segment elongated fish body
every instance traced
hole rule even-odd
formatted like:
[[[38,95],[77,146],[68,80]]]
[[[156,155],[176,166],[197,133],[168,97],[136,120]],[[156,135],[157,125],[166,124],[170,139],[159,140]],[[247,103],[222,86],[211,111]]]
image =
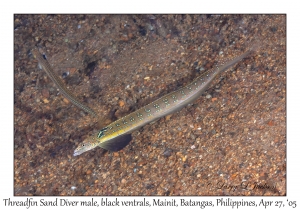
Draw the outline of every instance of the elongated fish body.
[[[78,100],[68,89],[64,84],[62,80],[59,77],[53,70],[49,63],[41,54],[37,48],[35,48],[31,50],[32,53],[49,77],[55,84],[59,89],[62,94],[76,106],[82,109],[88,113],[95,117],[97,117],[97,116],[96,112],[89,107]]]
[[[80,155],[84,152],[94,148],[94,147],[98,146],[111,151],[118,151],[127,145],[131,139],[131,132],[147,124],[167,115],[179,110],[199,97],[208,87],[217,75],[238,62],[250,54],[252,50],[249,50],[233,59],[221,63],[222,66],[217,66],[216,68],[206,71],[187,85],[162,97],[139,109],[126,116],[121,118],[102,129],[95,135],[89,137],[81,144],[78,147],[74,152],[74,156]]]

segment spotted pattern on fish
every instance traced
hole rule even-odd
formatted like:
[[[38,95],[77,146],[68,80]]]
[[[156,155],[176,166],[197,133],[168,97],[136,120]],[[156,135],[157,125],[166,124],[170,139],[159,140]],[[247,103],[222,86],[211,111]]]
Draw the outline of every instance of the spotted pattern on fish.
[[[97,146],[101,147],[108,150],[115,151],[121,149],[128,144],[131,139],[130,133],[139,128],[162,117],[179,110],[199,97],[209,86],[218,74],[232,66],[250,54],[250,53],[255,50],[251,49],[232,59],[223,60],[213,69],[211,69],[203,73],[186,86],[170,93],[135,111],[108,125],[109,129],[100,130],[96,136],[90,136],[75,150],[74,155],[79,155]]]

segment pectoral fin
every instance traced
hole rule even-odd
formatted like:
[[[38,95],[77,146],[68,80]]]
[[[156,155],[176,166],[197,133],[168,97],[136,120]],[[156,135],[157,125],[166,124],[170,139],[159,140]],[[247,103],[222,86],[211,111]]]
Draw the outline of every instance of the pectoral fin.
[[[99,145],[100,147],[110,151],[118,151],[122,149],[127,145],[128,145],[132,138],[131,134],[125,134],[109,140],[104,142],[103,142]]]

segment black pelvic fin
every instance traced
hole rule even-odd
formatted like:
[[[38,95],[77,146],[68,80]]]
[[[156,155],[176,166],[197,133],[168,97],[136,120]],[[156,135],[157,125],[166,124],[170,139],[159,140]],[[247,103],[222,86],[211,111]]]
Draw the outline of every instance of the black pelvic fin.
[[[99,145],[100,147],[110,151],[118,151],[122,149],[126,146],[128,145],[132,138],[131,134],[125,134],[112,139],[108,140],[104,142],[103,142]]]

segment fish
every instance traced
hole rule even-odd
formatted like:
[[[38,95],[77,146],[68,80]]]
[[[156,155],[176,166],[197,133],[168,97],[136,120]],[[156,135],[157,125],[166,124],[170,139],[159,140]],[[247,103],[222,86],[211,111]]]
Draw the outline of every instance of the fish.
[[[78,100],[69,90],[64,84],[62,80],[59,77],[53,70],[46,58],[39,52],[38,47],[37,49],[36,47],[32,49],[31,52],[33,55],[38,61],[38,62],[47,74],[49,77],[58,88],[61,93],[70,101],[76,106],[81,109],[90,114],[94,117],[98,117],[97,113],[92,109],[83,103]]]
[[[160,118],[175,112],[178,111],[198,98],[209,86],[216,77],[221,73],[246,57],[250,55],[250,53],[257,50],[259,44],[255,44],[249,49],[243,53],[231,59],[226,59],[222,60],[213,68],[204,72],[190,83],[185,86],[165,95],[143,107],[121,118],[106,126],[96,133],[86,138],[83,142],[78,145],[73,154],[75,156],[81,155],[83,153],[98,147],[111,151],[119,151],[129,144],[132,139],[131,133],[136,130],[149,123],[156,121]]]

